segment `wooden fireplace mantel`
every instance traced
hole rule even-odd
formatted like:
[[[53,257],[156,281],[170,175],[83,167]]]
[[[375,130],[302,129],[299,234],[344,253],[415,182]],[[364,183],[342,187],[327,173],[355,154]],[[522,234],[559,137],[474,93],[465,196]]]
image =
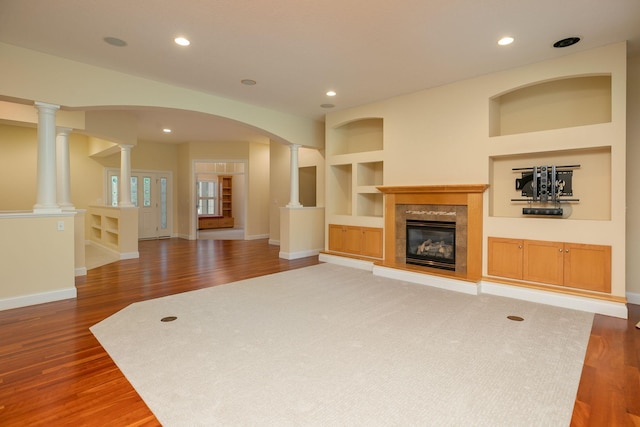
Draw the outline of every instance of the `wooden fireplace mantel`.
[[[467,249],[466,272],[463,278],[457,274],[450,274],[468,281],[478,281],[482,278],[483,193],[488,188],[488,184],[453,184],[451,185],[398,186],[380,186],[376,188],[385,195],[385,225],[384,229],[385,237],[383,265],[395,268],[404,268],[415,270],[415,266],[410,266],[399,264],[396,259],[396,205],[455,205],[467,207]],[[427,274],[443,274],[440,272],[434,272],[426,267],[423,271]]]
[[[453,184],[451,185],[437,185],[415,186],[378,186],[377,189],[385,194],[405,194],[409,193],[413,194],[430,193],[483,193],[488,188],[488,184],[463,184],[461,185]]]

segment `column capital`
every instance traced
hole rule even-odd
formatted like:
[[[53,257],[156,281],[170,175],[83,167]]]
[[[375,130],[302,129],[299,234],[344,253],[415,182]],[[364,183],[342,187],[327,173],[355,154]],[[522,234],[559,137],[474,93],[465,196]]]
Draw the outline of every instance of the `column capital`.
[[[49,110],[56,111],[60,109],[60,105],[53,104],[37,101],[34,102],[35,107],[39,109],[40,110]]]
[[[66,134],[67,135],[71,133],[73,129],[72,128],[64,127],[58,127],[60,126],[56,127],[56,131],[58,135],[62,134]]]

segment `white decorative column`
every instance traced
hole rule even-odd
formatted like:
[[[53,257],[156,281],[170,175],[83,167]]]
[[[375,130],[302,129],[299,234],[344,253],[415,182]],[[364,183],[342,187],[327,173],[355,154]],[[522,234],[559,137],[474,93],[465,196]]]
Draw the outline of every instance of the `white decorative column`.
[[[69,143],[69,135],[72,129],[59,127],[57,130],[56,142],[57,164],[57,198],[58,204],[62,210],[75,210],[75,206],[71,203],[70,188],[70,166]]]
[[[62,211],[57,203],[56,185],[56,112],[60,107],[57,105],[39,102],[35,102],[35,106],[38,110],[38,128],[37,132],[38,138],[37,171],[37,200],[33,210],[36,213],[57,213]]]
[[[119,207],[132,207],[134,206],[131,200],[131,160],[130,156],[132,145],[121,144],[121,162],[120,185],[120,194]]]
[[[298,157],[298,152],[300,145],[296,144],[292,144],[290,147],[291,154],[290,179],[290,201],[286,207],[291,208],[297,208],[302,207],[299,201],[299,180]]]

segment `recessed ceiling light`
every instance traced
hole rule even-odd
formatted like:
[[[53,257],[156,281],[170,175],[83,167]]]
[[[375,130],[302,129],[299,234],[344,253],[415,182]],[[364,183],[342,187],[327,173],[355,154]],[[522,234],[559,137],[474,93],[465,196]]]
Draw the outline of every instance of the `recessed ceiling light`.
[[[505,46],[510,44],[514,42],[514,38],[509,36],[506,36],[498,40],[498,44],[502,46]]]
[[[163,131],[165,133],[170,133],[173,131],[169,128],[164,128]]]
[[[114,37],[105,37],[104,36],[103,41],[113,46],[119,47],[123,47],[127,46],[127,42],[121,39]]]
[[[178,37],[174,39],[175,43],[181,46],[188,46],[190,45],[190,41],[184,37]]]
[[[569,37],[556,41],[553,45],[554,48],[562,48],[566,47],[571,46],[577,43],[581,40],[580,37]]]
[[[322,108],[326,108],[326,109],[330,108],[334,108],[336,106],[333,104],[321,104],[320,107]]]
[[[326,91],[326,95],[330,97],[336,96],[337,93],[335,91],[331,90],[327,92]]]
[[[256,85],[257,82],[255,80],[249,79],[244,79],[240,82],[244,85],[246,85],[251,86]]]

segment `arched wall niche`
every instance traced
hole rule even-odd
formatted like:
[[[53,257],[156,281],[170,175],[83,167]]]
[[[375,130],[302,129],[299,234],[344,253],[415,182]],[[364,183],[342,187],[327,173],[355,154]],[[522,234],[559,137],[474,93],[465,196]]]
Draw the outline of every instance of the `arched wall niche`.
[[[586,75],[572,76],[538,82],[511,90],[490,98],[489,119],[489,136],[494,137],[547,130],[605,123],[611,122],[612,112],[611,106],[612,102],[611,77],[610,73],[600,75]]]
[[[380,151],[384,149],[383,136],[383,118],[361,118],[354,120],[345,122],[335,126],[333,135],[335,139],[335,143],[331,145],[330,155],[350,154],[373,151]]]

